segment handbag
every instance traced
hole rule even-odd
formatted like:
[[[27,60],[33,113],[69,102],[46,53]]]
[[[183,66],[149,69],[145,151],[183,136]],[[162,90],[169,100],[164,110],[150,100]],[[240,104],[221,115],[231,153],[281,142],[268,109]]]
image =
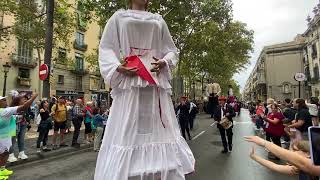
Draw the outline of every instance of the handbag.
[[[223,117],[219,123],[224,129],[228,129],[231,128],[233,124],[227,117]]]

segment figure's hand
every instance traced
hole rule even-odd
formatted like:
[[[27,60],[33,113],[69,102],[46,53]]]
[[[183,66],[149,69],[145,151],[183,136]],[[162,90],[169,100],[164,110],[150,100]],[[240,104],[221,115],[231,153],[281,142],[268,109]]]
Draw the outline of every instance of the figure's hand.
[[[121,64],[117,69],[117,71],[127,76],[132,77],[136,76],[138,71],[138,68],[137,67],[133,67],[129,68],[125,66],[127,63],[126,61],[125,63]]]
[[[151,63],[153,65],[153,69],[152,67],[151,72],[156,72],[158,75],[160,72],[160,70],[166,66],[166,61],[162,60],[163,59],[158,59],[154,57],[152,58],[157,62]]]
[[[265,142],[266,144],[265,140],[257,136],[246,136],[244,137],[246,141],[254,143],[260,146],[265,146]]]

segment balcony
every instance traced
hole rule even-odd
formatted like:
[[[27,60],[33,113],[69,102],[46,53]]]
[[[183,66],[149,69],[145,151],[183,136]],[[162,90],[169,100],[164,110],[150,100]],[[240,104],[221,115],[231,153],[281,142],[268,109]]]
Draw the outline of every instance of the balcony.
[[[86,45],[88,44],[81,44],[75,40],[74,43],[74,49],[82,51],[87,51],[88,46]]]
[[[12,60],[12,64],[16,66],[31,68],[33,68],[37,67],[37,59],[29,57],[20,56],[17,54],[12,54],[11,58]]]
[[[18,85],[28,87],[32,86],[31,85],[31,79],[29,78],[24,78],[19,76],[18,75],[17,80]]]
[[[73,73],[79,75],[83,75],[88,74],[88,70],[84,69],[85,68],[80,68],[76,66],[70,71]]]

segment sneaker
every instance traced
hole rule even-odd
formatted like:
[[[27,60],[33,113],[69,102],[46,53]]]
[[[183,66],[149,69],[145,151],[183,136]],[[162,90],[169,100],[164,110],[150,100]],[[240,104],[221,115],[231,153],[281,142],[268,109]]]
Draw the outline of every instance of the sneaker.
[[[68,145],[64,143],[62,143],[61,142],[60,147],[68,147]]]
[[[1,170],[0,171],[0,176],[8,176],[13,174],[13,171],[9,170],[5,168]]]
[[[24,152],[23,150],[21,153],[20,151],[18,158],[24,160],[28,159],[28,157]]]
[[[223,154],[229,153],[228,152],[228,150],[225,149],[220,152]]]
[[[45,153],[46,152],[51,151],[51,149],[46,147],[45,145],[42,149]]]
[[[57,145],[53,145],[53,150],[57,150],[58,148],[58,146]]]
[[[76,148],[80,148],[80,144],[79,143],[75,143],[71,145],[72,147]]]
[[[8,180],[9,178],[9,176],[0,176],[0,180]]]
[[[41,153],[41,149],[39,148],[38,147],[36,152],[38,153]]]
[[[8,162],[12,163],[17,161],[19,160],[15,157],[14,153],[10,153],[12,154],[9,154]]]

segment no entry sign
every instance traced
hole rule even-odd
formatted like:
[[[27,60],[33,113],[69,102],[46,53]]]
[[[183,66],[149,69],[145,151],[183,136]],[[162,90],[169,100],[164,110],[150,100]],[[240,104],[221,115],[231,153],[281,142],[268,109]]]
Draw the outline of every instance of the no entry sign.
[[[45,81],[43,80],[47,79],[49,73],[49,69],[47,65],[46,64],[42,64],[39,68],[39,76],[40,80]]]

